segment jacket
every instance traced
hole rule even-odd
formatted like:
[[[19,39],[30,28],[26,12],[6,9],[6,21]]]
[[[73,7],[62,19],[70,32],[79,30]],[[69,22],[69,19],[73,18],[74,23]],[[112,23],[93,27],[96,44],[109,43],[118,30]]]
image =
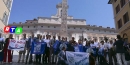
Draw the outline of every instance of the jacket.
[[[125,53],[124,44],[124,42],[120,39],[121,40],[117,40],[114,44],[115,47],[116,45],[116,53]]]

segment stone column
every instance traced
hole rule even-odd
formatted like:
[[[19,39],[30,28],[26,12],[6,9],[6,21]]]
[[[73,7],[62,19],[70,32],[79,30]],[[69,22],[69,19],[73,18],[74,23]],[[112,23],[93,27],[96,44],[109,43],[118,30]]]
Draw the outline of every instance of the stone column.
[[[68,41],[71,40],[72,36],[74,36],[75,37],[73,33],[69,33],[68,36]]]
[[[58,40],[58,36],[56,32],[56,36],[55,34],[57,40]]]
[[[88,36],[86,32],[84,32],[83,35],[83,37],[87,39],[87,35]]]
[[[99,42],[99,38],[98,35],[100,34],[95,34],[95,36],[98,42]]]

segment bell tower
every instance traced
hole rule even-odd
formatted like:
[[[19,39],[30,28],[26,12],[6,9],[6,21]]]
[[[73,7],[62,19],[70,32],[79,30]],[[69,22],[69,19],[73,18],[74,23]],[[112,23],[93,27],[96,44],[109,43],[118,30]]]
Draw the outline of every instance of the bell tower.
[[[61,22],[60,35],[62,37],[68,37],[68,33],[67,29],[68,31],[67,20],[67,8],[68,10],[67,0],[62,0],[61,8],[60,12],[61,16],[60,14],[61,18]]]
[[[62,3],[60,3],[56,5],[57,11],[57,12],[56,16],[61,18],[62,12]],[[68,7],[67,5],[67,11],[68,9],[69,5]]]

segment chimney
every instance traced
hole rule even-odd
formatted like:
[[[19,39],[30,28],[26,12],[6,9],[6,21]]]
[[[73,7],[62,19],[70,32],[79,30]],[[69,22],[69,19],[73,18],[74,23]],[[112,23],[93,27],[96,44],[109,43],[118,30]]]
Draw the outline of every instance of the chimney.
[[[37,21],[37,19],[35,18],[32,20]]]
[[[16,24],[14,21],[13,24]]]
[[[102,26],[98,26],[101,28],[102,28]]]
[[[19,22],[19,24],[22,24],[22,22]]]
[[[111,28],[114,29],[116,28]]]
[[[86,25],[89,26],[91,25]]]
[[[96,25],[93,25],[93,27],[96,27]]]
[[[110,30],[110,27],[106,27],[109,28]]]

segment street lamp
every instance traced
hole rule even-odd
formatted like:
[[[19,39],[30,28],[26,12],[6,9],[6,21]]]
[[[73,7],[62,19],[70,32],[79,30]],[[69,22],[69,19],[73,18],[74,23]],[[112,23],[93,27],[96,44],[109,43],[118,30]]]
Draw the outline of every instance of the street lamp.
[[[83,41],[83,32],[85,31],[82,31],[82,43]]]
[[[82,33],[82,43],[84,38],[83,36],[83,32],[86,32],[86,30],[83,30]]]

